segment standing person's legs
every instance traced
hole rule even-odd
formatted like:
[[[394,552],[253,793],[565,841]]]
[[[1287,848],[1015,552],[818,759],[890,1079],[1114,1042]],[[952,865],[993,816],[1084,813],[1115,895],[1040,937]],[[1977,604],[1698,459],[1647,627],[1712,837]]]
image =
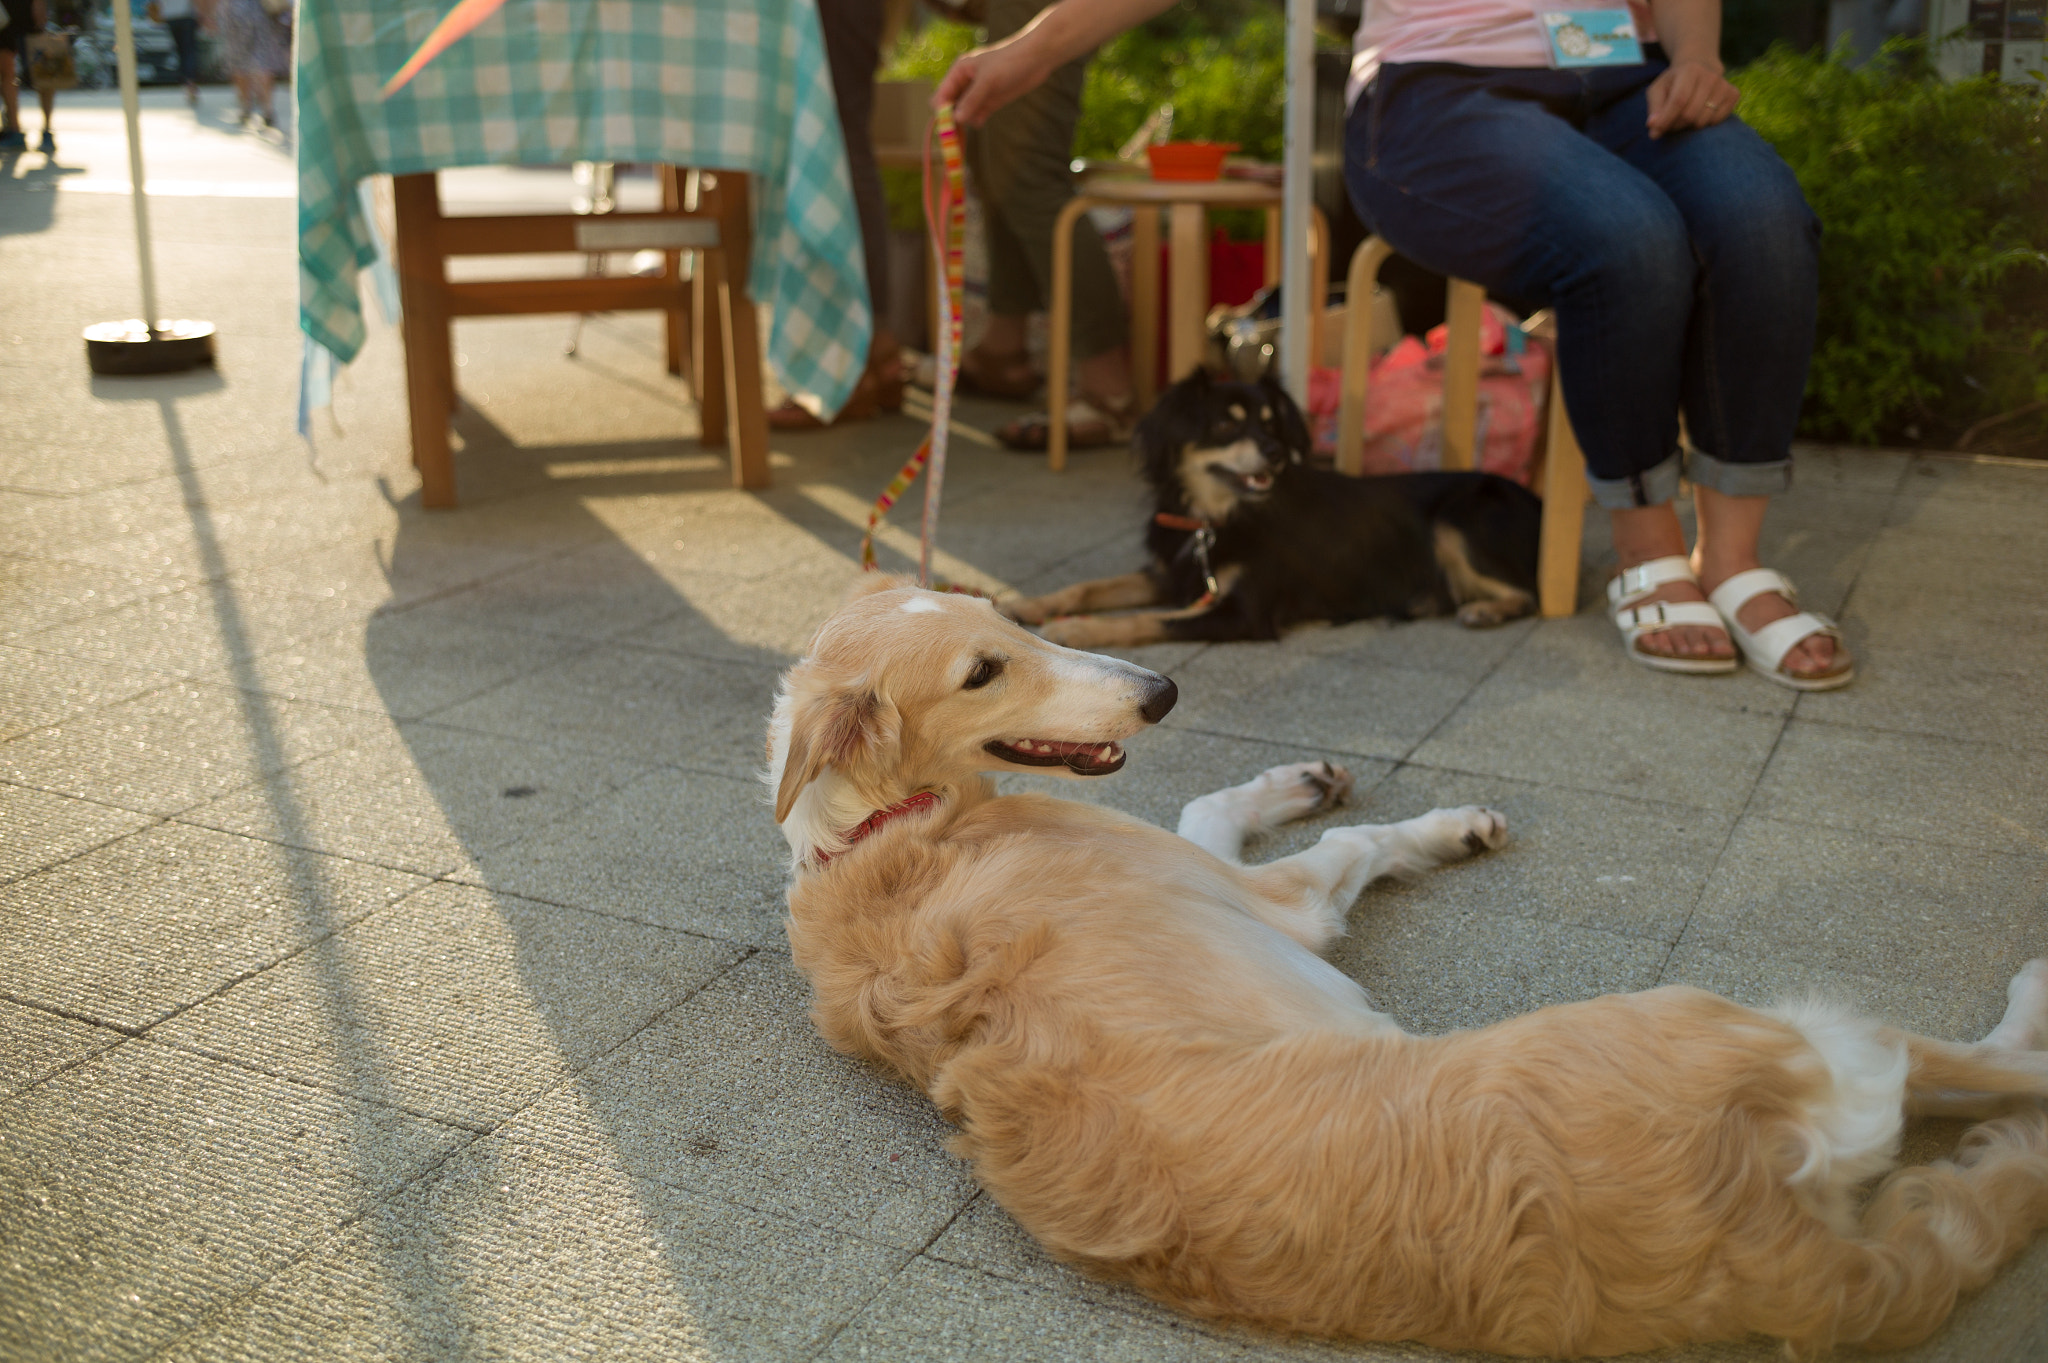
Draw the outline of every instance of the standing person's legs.
[[[0,121],[0,130],[12,141],[20,138],[19,101],[19,75],[16,50],[10,35],[0,47],[0,112],[4,112],[4,121]]]
[[[1652,140],[1643,132],[1644,103],[1639,95],[1617,103],[1590,122],[1588,132],[1656,182],[1683,215],[1699,270],[1699,290],[1686,343],[1682,396],[1689,440],[1688,476],[1694,487],[1699,530],[1692,560],[1703,590],[1710,594],[1735,574],[1759,567],[1759,537],[1770,498],[1791,484],[1790,454],[1814,339],[1817,309],[1819,227],[1791,170],[1764,140],[1739,120]],[[1813,634],[1787,653],[1783,665],[1794,677],[1825,677],[1847,666],[1846,656],[1828,634]],[[1750,633],[1798,612],[1786,598],[1770,591],[1752,598],[1735,615]]]
[[[184,87],[188,104],[196,107],[198,102],[198,20],[195,16],[185,15],[171,18],[165,21],[174,41],[178,58],[180,77]]]
[[[976,138],[977,182],[991,217],[999,216],[1010,243],[991,242],[990,308],[995,315],[1017,319],[1046,304],[1050,294],[1053,228],[1059,213],[1074,194],[1069,166],[1088,59],[1084,56],[1058,69],[1039,87],[993,115]],[[1072,343],[1081,395],[1106,410],[1120,411],[1129,405],[1130,386],[1127,329],[1119,287],[1098,233],[1085,221],[1078,226],[1074,252]],[[990,41],[997,41],[1027,24],[1042,7],[1040,0],[990,0],[988,19]],[[1051,394],[1049,401],[1065,402],[1066,394]],[[1021,324],[1015,338],[1021,344]]]
[[[1656,183],[1584,135],[1577,126],[1597,106],[1594,79],[1578,72],[1396,65],[1386,68],[1353,109],[1346,131],[1346,184],[1363,217],[1395,247],[1429,269],[1474,281],[1517,305],[1556,307],[1561,381],[1596,499],[1611,512],[1617,553],[1624,568],[1687,552],[1673,502],[1682,475],[1677,426],[1697,270],[1682,216]],[[1635,646],[1650,654],[1698,660],[1733,658],[1733,644],[1720,627],[1686,625],[1644,633]],[[1705,596],[1693,583],[1664,583],[1646,601],[1701,602]],[[1634,77],[1646,85],[1656,70],[1634,67]]]
[[[901,409],[903,385],[897,340],[883,321],[888,302],[888,230],[887,207],[875,154],[872,131],[875,82],[886,15],[883,0],[820,0],[818,8],[859,223],[871,306],[871,342],[861,378],[836,419],[861,419],[881,410]],[[784,430],[817,427],[819,420],[791,398],[769,414],[770,425]]]

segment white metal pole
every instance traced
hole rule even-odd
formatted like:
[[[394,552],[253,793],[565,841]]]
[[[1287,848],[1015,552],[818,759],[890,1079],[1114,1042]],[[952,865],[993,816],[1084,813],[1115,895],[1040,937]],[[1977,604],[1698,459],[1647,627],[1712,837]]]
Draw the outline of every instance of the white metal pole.
[[[157,334],[160,317],[157,301],[139,125],[139,88],[137,76],[130,0],[114,0],[118,70],[125,118],[143,309],[142,322],[152,336]]]
[[[1310,299],[1319,282],[1312,280],[1308,255],[1313,197],[1313,141],[1315,118],[1314,46],[1315,0],[1286,0],[1286,92],[1283,195],[1282,308],[1280,335],[1281,380],[1287,391],[1305,407],[1308,399]]]

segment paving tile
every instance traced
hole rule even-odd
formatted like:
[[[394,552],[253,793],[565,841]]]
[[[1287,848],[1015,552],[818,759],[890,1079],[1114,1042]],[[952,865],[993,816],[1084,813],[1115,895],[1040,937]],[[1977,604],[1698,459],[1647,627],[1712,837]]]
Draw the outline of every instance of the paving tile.
[[[777,1360],[809,1358],[886,1283],[906,1255],[889,1247],[742,1209],[715,1199],[532,1148],[483,1139],[448,1162],[435,1176],[386,1204],[164,1352],[166,1361],[266,1363],[313,1358],[345,1360],[484,1358],[539,1363],[570,1357]]]
[[[129,573],[115,569],[93,568],[49,558],[25,558],[0,555],[0,641],[17,642],[36,631],[95,616],[144,598],[176,591],[187,585],[184,579],[171,575]],[[0,509],[0,524],[8,525],[9,551],[23,552],[15,520]]]
[[[2048,851],[2048,774],[2036,753],[2010,745],[1840,727],[1795,719],[1788,727],[1758,785],[1749,812],[1766,817],[1989,850],[2040,854]]]
[[[373,616],[365,623],[322,638],[309,638],[254,659],[233,674],[237,684],[268,694],[390,714],[399,719],[421,718],[574,655],[586,646],[578,641],[480,625],[449,616],[419,617],[407,612]]]
[[[1752,1007],[1767,1007],[1812,996],[1848,1007],[1908,1030],[1953,1041],[1979,1040],[1997,1024],[2006,1006],[2006,987],[2017,966],[1993,959],[1973,958],[1950,961],[1942,971],[1930,968],[1902,977],[1859,974],[1842,966],[1825,950],[1801,954],[1763,931],[1722,934],[1712,945],[1690,933],[1674,948],[1657,984],[1692,984]]]
[[[250,580],[260,581],[266,590],[350,601],[370,607],[401,607],[473,585],[516,570],[534,561],[535,549],[513,545],[483,546],[406,542],[403,560],[396,558],[391,535],[378,538],[355,537],[251,571]]]
[[[747,778],[762,764],[767,723],[778,670],[607,644],[597,647],[550,667],[525,675],[482,696],[434,713],[441,723],[514,737],[554,741],[628,759],[667,763]]]
[[[2026,461],[1987,456],[1958,455],[1929,452],[1911,454],[1912,464],[1899,489],[1904,494],[1925,496],[1937,493],[1958,498],[1989,501],[2009,501],[2041,496],[2047,472],[2038,461]]]
[[[1626,660],[1612,625],[1596,615],[1545,622],[1460,704],[1412,756],[1420,764],[1709,808],[1739,810],[1763,770],[1794,693],[1748,674],[1698,677],[1655,672]]]
[[[942,1228],[975,1191],[964,1165],[943,1150],[950,1129],[925,1096],[830,1048],[816,1036],[807,1017],[808,985],[786,958],[764,952],[747,961],[585,1073],[520,1114],[502,1133],[511,1139],[618,1166],[633,1174],[907,1250],[917,1250]]]
[[[164,1040],[311,1083],[477,1128],[492,1126],[701,987],[742,954],[730,946],[684,934],[456,885],[438,884],[415,895],[398,908],[331,937],[194,1008],[151,1034]]]
[[[124,1034],[73,1018],[0,998],[0,1101],[23,1092],[62,1070],[122,1042]]]
[[[1476,679],[1419,668],[1396,667],[1262,644],[1230,644],[1211,647],[1176,672],[1181,698],[1165,725],[1347,754],[1397,759],[1406,756],[1452,713]]]
[[[474,849],[453,878],[493,889],[734,941],[786,949],[783,927],[790,852],[772,820],[765,787],[757,780],[666,770],[653,773],[591,803],[534,834],[507,845]]]
[[[83,563],[124,569],[132,572],[173,573],[203,582],[247,572],[307,553],[311,548],[349,534],[347,525],[324,507],[287,501],[232,510],[207,508],[184,520],[169,520],[137,532],[64,551],[64,557]]]
[[[19,786],[0,784],[0,827],[9,831],[0,845],[0,884],[68,859],[156,822],[151,816]]]
[[[1146,1297],[1126,1285],[1093,1279],[1057,1261],[1034,1241],[984,1192],[965,1208],[925,1252],[923,1258],[1042,1289],[1070,1303],[1096,1305],[1182,1333],[1199,1333],[1218,1356],[1265,1360],[1429,1360],[1441,1361],[1480,1356],[1436,1350],[1413,1344],[1369,1344],[1279,1333],[1199,1320]]]
[[[414,1177],[469,1137],[418,1118],[139,1041],[122,1045],[0,1106],[0,1198],[9,1209],[9,1251],[0,1257],[0,1356],[56,1362],[141,1357],[195,1324],[208,1310],[257,1286],[300,1249]]]
[[[1424,878],[1432,905],[1596,930],[1668,944],[1675,942],[1700,899],[1736,820],[1732,814],[1690,806],[1642,801],[1497,777],[1438,771],[1410,765],[1384,780],[1340,822],[1394,822],[1435,809],[1479,803],[1506,815],[1511,839],[1505,848]]]
[[[2002,986],[2026,960],[2048,952],[2048,856],[1998,853],[1750,816],[1738,825],[1687,929],[1686,940],[1715,950],[1737,941],[1778,946],[1787,958],[1904,985],[1919,984],[1936,991],[1990,974]]]
[[[1313,844],[1327,827],[1363,821],[1369,793],[1395,765],[1388,761],[1335,754],[1329,749],[1310,748],[1162,727],[1128,740],[1125,769],[1106,778],[1062,778],[1019,772],[1000,775],[997,788],[1005,794],[1029,791],[1119,809],[1166,829],[1177,829],[1182,808],[1195,798],[1254,779],[1269,767],[1329,759],[1349,770],[1355,783],[1351,804],[1319,817],[1303,820],[1249,842],[1246,859],[1260,862]]]
[[[612,540],[535,563],[417,607],[411,614],[418,619],[456,620],[498,628],[526,630],[592,640],[613,638],[650,625],[684,608],[689,597],[679,584],[631,546]],[[717,574],[691,574],[685,580],[730,587],[732,581]]]
[[[1180,1325],[1143,1312],[964,1268],[921,1255],[889,1284],[818,1357],[828,1360],[1002,1360],[1006,1363],[1066,1363],[1070,1360],[1110,1363],[1122,1360],[1352,1359],[1367,1363],[1453,1356],[1408,1346],[1333,1345],[1311,1340],[1290,1340],[1250,1331],[1231,1332]]]
[[[1860,662],[1857,680],[1843,690],[1801,697],[1796,711],[1803,720],[1977,739],[2020,747],[2048,748],[2048,727],[2037,722],[2048,692],[2048,590],[2039,571],[1998,569],[1999,591],[1987,594],[1974,588],[1985,577],[1985,564],[1958,557],[1948,542],[1932,539],[1903,539],[1888,532],[1873,547],[1842,622]]]
[[[168,673],[113,663],[79,659],[23,648],[0,645],[0,741],[61,721],[73,715],[110,705],[170,684],[175,679]]]
[[[338,605],[227,583],[208,583],[178,591],[152,596],[106,613],[36,632],[24,642],[41,651],[151,668],[186,676],[220,679],[234,664],[306,639],[327,635],[352,622]]]
[[[804,567],[762,578],[736,582],[713,579],[681,584],[674,588],[675,607],[661,619],[624,634],[621,641],[639,646],[781,668],[794,663],[807,649],[819,626],[836,610],[856,576],[846,566],[835,562]]]
[[[190,681],[171,683],[140,697],[0,745],[0,779],[150,813],[173,814],[374,732],[384,721],[359,714]]]
[[[1652,987],[1671,948],[1660,942],[1533,919],[1499,916],[1440,901],[1457,890],[1457,876],[1478,871],[1477,865],[1434,870],[1413,885],[1385,883],[1367,890],[1349,917],[1349,932],[1328,955],[1331,962],[1366,989],[1376,1007],[1392,1015],[1405,1029],[1422,1034],[1482,1026],[1542,1007]]]
[[[418,723],[363,739],[183,814],[187,822],[436,876],[468,864],[471,857],[534,832],[630,780],[640,769],[631,764],[547,746]]]
[[[0,888],[0,991],[19,1000],[78,1014],[120,1028],[143,1028],[383,907],[425,882],[418,877],[183,825],[159,825]]]

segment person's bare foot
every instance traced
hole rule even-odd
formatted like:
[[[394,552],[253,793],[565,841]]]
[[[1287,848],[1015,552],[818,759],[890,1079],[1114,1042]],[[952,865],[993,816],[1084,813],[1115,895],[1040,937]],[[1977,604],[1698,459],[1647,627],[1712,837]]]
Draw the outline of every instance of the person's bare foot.
[[[1840,669],[1837,641],[1826,634],[1815,634],[1797,643],[1786,654],[1780,665],[1783,671],[1794,677],[1809,680],[1827,676]],[[1798,608],[1776,592],[1759,594],[1743,604],[1736,612],[1737,623],[1745,630],[1753,633],[1771,623],[1798,613]],[[1754,562],[1730,568],[1719,564],[1711,574],[1695,555],[1694,566],[1702,591],[1710,593],[1738,572],[1760,566]]]
[[[1623,571],[1658,559],[1689,556],[1683,530],[1674,508],[1666,502],[1657,506],[1616,509],[1610,513],[1616,552]],[[1725,629],[1704,625],[1682,625],[1643,633],[1634,645],[1639,651],[1658,656],[1696,660],[1733,660],[1736,656],[1735,645]],[[1706,603],[1706,595],[1694,582],[1665,582],[1636,604],[1692,602]]]
[[[1639,637],[1637,646],[1640,651],[1666,657],[1709,660],[1727,660],[1736,657],[1735,645],[1725,630],[1703,625],[1689,625],[1648,632]],[[1637,608],[1652,603],[1707,602],[1706,593],[1695,583],[1680,581],[1663,584],[1637,603]],[[1624,562],[1623,570],[1638,564]]]

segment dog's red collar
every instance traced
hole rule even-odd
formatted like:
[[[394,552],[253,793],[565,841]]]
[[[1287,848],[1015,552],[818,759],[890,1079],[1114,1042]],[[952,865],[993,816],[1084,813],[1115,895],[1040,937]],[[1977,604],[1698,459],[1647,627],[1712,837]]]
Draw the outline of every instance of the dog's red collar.
[[[1206,522],[1190,517],[1162,511],[1155,514],[1154,522],[1164,528],[1192,532],[1196,532],[1209,528]]]
[[[875,812],[843,836],[850,847],[877,831],[888,822],[903,815],[926,811],[936,807],[940,798],[936,792],[926,791],[915,794],[896,804]],[[836,854],[819,852],[815,856],[816,864],[822,867],[831,861]]]

